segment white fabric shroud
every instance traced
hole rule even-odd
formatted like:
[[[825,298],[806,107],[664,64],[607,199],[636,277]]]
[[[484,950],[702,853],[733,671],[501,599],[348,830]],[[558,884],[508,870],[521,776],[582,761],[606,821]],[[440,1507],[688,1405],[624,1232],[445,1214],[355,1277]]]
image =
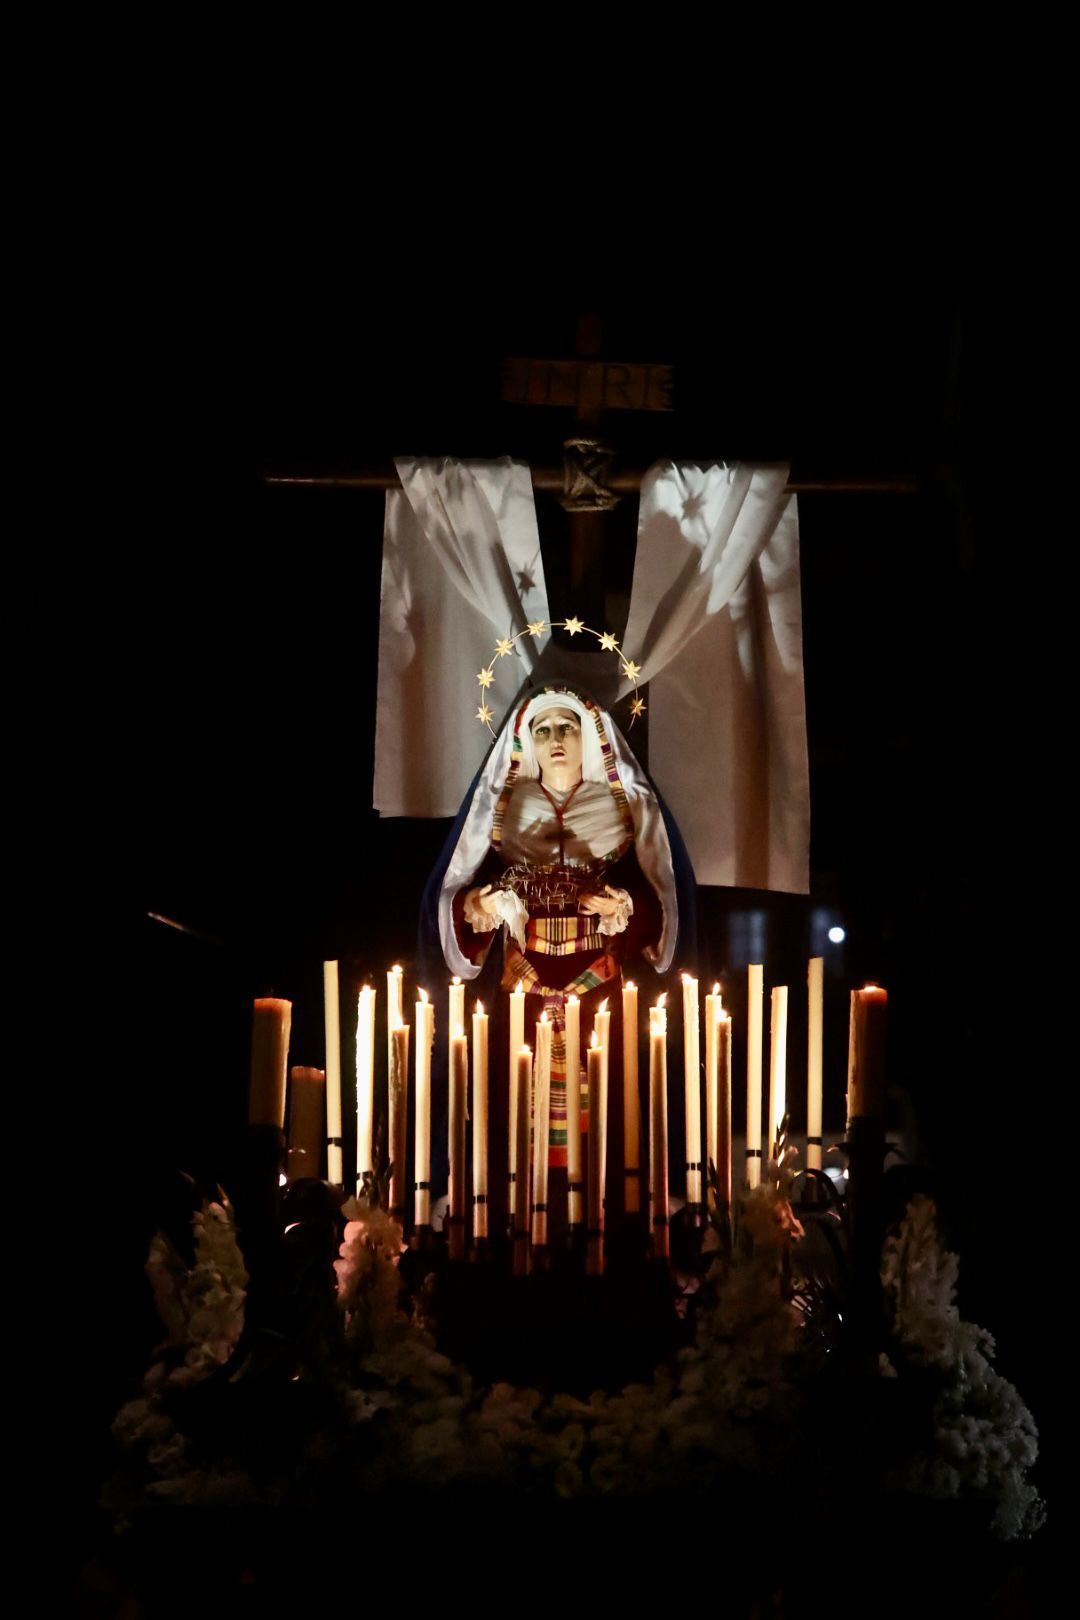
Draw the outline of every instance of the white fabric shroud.
[[[450,817],[456,815],[491,739],[476,715],[482,697],[476,674],[493,663],[495,641],[550,617],[529,468],[508,458],[486,463],[449,459],[397,458],[401,488],[387,493],[382,578],[373,807],[385,816]],[[522,636],[511,656],[494,659],[495,680],[483,695],[498,726],[550,637]]]
[[[640,683],[649,682],[649,772],[676,817],[699,883],[799,892],[809,891],[809,792],[803,679],[797,507],[783,466],[665,463],[652,467],[642,481],[637,550],[624,652],[642,666]],[[387,495],[382,589],[374,803],[381,815],[455,816],[488,746],[489,734],[475,717],[481,694],[475,673],[491,664],[495,640],[550,616],[529,471],[508,458],[493,463],[398,459],[402,488]],[[494,659],[495,681],[485,694],[497,729],[526,678],[556,670],[550,656],[539,669],[548,636],[521,638],[512,657]],[[595,658],[579,671],[560,651],[557,667],[611,703],[595,678]]]
[[[649,682],[649,771],[674,814],[700,883],[799,892],[809,889],[809,788],[803,675],[798,520],[795,495],[787,493],[787,466],[665,464],[651,467],[642,482],[636,561],[624,650],[642,666],[640,683]]]

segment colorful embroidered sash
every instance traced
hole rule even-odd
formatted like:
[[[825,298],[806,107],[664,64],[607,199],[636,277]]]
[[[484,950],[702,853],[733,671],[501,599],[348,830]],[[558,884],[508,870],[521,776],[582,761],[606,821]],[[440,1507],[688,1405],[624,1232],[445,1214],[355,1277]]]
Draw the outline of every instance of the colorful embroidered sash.
[[[595,915],[569,916],[542,916],[530,917],[526,929],[526,949],[543,955],[558,956],[588,952],[601,955],[604,951],[604,937],[599,931],[599,919]]]
[[[567,1092],[565,1018],[565,1000],[571,993],[580,997],[619,976],[619,962],[612,953],[604,953],[591,960],[590,965],[560,990],[543,985],[538,972],[513,942],[507,941],[502,988],[507,989],[523,988],[527,993],[544,997],[544,1009],[552,1026],[549,1156],[549,1167],[565,1168],[567,1164]],[[583,1132],[588,1131],[588,1090],[583,1078],[582,1050],[579,1054],[579,1083],[581,1098],[581,1127]]]

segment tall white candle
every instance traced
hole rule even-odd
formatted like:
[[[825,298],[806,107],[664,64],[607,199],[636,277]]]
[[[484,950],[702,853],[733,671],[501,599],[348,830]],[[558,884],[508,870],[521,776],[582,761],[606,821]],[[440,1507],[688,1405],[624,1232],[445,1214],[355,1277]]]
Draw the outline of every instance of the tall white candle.
[[[513,1174],[511,1207],[513,1218],[513,1270],[515,1276],[525,1275],[528,1270],[529,1248],[529,1141],[530,1097],[532,1074],[532,1054],[529,1048],[522,1046],[516,1052],[513,1093],[516,1097],[514,1155],[520,1170]]]
[[[662,996],[656,1006],[650,1010],[650,1216],[655,1255],[659,1258],[668,1258],[670,1253],[668,1185],[667,1105],[667,1024],[664,1003],[667,996]]]
[[[374,1169],[372,1140],[373,1136],[375,1015],[376,994],[373,987],[366,985],[359,991],[356,1045],[357,1158],[356,1163],[357,1187],[361,1185],[364,1173]]]
[[[731,1105],[732,1092],[731,1075],[731,1018],[726,1012],[721,1012],[716,1022],[717,1061],[719,1092],[717,1110],[717,1141],[714,1161],[717,1169],[718,1183],[718,1202],[721,1208],[730,1211],[732,1204],[732,1150]]]
[[[777,1138],[786,1110],[786,1076],[788,993],[788,986],[774,986],[772,991],[771,1000],[770,1071],[767,1154],[770,1161],[775,1152]]]
[[[599,1118],[590,1111],[589,1129],[595,1136],[599,1144],[601,1171],[604,1178],[601,1182],[601,1193],[602,1209],[606,1193],[608,1098],[611,1015],[606,997],[601,1003],[594,1016],[594,1027],[602,1054],[601,1063],[601,1084],[599,1101],[600,1113]]]
[[[587,1060],[590,1125],[588,1140],[589,1173],[588,1186],[588,1221],[586,1239],[586,1270],[589,1275],[603,1274],[604,1216],[603,1192],[605,1177],[603,1138],[599,1123],[603,1112],[603,1052],[598,1031],[594,1023]]]
[[[387,1072],[388,1078],[391,1071],[393,1036],[395,1030],[404,1024],[403,971],[400,965],[395,964],[387,973]]]
[[[752,1188],[758,1186],[761,1180],[762,1128],[762,1082],[763,1008],[763,964],[749,964],[748,969],[746,1169],[747,1185]]]
[[[712,1165],[719,1175],[721,1170],[718,1155],[719,1061],[717,1032],[719,1019],[723,1014],[722,1001],[718,984],[714,984],[712,992],[705,996],[705,1074],[706,1096],[706,1166]],[[710,1205],[713,1201],[710,1182],[706,1184]]]
[[[448,1059],[452,1049],[456,1031],[465,1030],[465,988],[459,977],[455,975],[449,987],[448,1000]]]
[[[434,1032],[434,1008],[425,991],[420,989],[420,998],[415,1005],[416,1044],[414,1061],[415,1071],[415,1100],[414,1182],[415,1200],[414,1220],[417,1228],[430,1226],[430,1129],[431,1061]]]
[[[580,1002],[576,995],[571,994],[565,1000],[565,1023],[567,1143],[568,1220],[572,1226],[580,1226],[584,1218],[584,1183],[581,1122],[580,1045]]]
[[[513,1190],[518,1164],[517,1158],[518,1130],[517,1107],[519,1095],[517,1081],[520,1053],[525,1044],[525,992],[520,980],[516,989],[510,993],[509,1000],[510,1013],[509,1066],[510,1098],[509,1121],[509,1173],[511,1185],[511,1207],[513,1207]]]
[[[253,1010],[248,1119],[250,1124],[271,1126],[279,1130],[284,1130],[287,1068],[292,1006],[291,1002],[278,998],[257,998]]]
[[[638,1023],[638,992],[635,983],[628,981],[623,985],[622,1000],[623,1022],[622,1026],[623,1078],[624,1207],[627,1214],[639,1214],[641,1206],[640,1123],[638,1088],[639,1080]]]
[[[473,1017],[473,1094],[472,1119],[473,1129],[472,1146],[473,1168],[473,1240],[487,1239],[489,1234],[488,1209],[489,1102],[488,1097],[489,1076],[488,1069],[489,1019],[481,1003],[477,1002]]]
[[[808,1082],[807,1105],[807,1168],[821,1170],[823,1158],[823,957],[814,957],[809,960],[808,977]]]
[[[535,1247],[546,1247],[548,1240],[548,1176],[550,1125],[550,1093],[552,1026],[545,1011],[536,1024],[536,1052],[533,1119],[533,1158],[531,1220],[531,1241]]]
[[[682,978],[686,1156],[686,1202],[692,1206],[702,1204],[702,1168],[698,982],[685,973]]]
[[[463,1028],[459,1025],[453,1031],[450,1038],[449,1087],[449,1169],[448,1236],[449,1259],[464,1260],[466,1251],[467,1224],[466,1205],[466,1147],[467,1043]]]
[[[342,1087],[340,1052],[340,1017],[338,961],[332,960],[323,964],[327,1141],[327,1180],[335,1186],[343,1186]]]
[[[406,1201],[406,1161],[408,1078],[410,1029],[408,1025],[399,1024],[390,1031],[390,1064],[388,1080],[389,1156],[391,1167],[390,1194],[390,1210],[396,1219],[404,1225]]]

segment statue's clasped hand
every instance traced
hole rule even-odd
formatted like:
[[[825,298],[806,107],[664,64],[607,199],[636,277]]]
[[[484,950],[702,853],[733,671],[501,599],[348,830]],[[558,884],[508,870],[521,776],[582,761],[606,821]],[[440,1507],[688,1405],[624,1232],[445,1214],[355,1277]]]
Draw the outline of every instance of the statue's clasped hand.
[[[592,893],[579,895],[578,908],[583,912],[609,918],[615,916],[619,909],[621,897],[606,884],[604,893]]]

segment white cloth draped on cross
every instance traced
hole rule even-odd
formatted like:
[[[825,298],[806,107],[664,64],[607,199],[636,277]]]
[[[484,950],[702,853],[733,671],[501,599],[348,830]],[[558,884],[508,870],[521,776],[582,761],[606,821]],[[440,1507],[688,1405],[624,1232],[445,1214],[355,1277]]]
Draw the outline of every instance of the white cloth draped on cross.
[[[650,772],[676,817],[700,883],[803,892],[808,890],[809,796],[803,688],[797,507],[786,490],[787,468],[659,463],[643,479],[630,611],[622,648],[648,683]],[[455,815],[490,741],[475,713],[482,700],[492,710],[496,728],[526,680],[540,672],[580,681],[606,699],[619,675],[619,663],[592,655],[566,654],[544,634],[519,636],[509,656],[491,658],[497,640],[550,619],[529,469],[508,459],[487,463],[402,458],[397,462],[402,488],[387,495],[382,583],[374,804],[380,814],[430,817]],[[475,676],[489,666],[495,677],[482,693]]]

